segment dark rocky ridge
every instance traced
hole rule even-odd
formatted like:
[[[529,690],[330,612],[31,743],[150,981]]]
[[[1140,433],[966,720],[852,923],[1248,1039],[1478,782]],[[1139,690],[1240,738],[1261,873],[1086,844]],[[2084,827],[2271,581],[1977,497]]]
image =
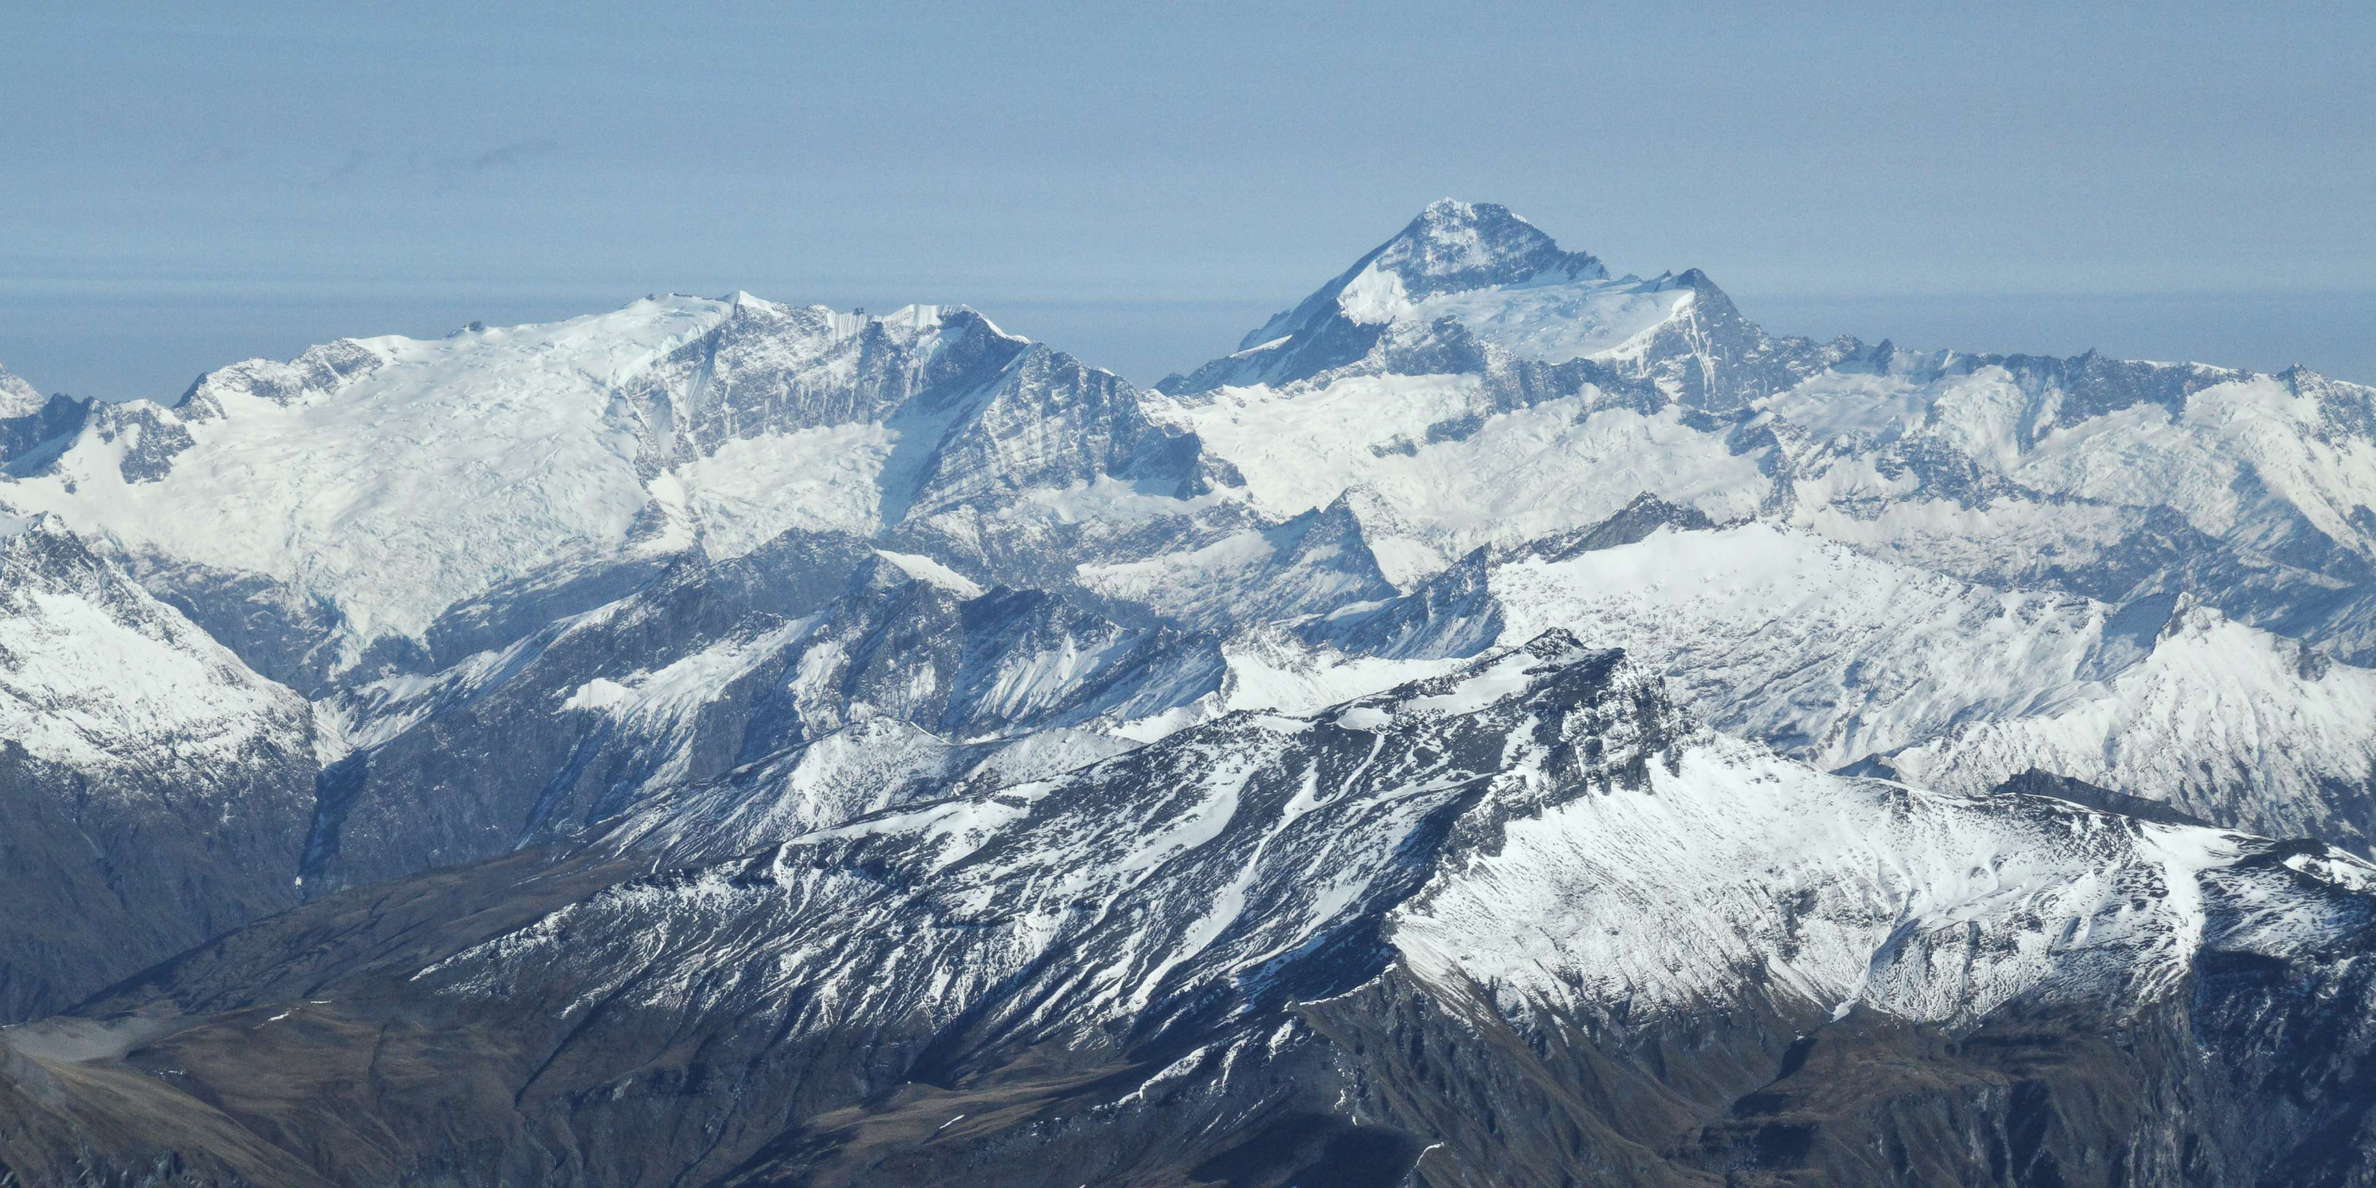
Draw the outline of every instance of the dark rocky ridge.
[[[0,1035],[0,1164],[31,1182],[79,1175],[130,1183],[423,1183],[497,1175],[514,1184],[1045,1184],[1050,1166],[1091,1182],[1161,1184],[2086,1184],[2365,1183],[2365,1079],[2376,1066],[2366,952],[2376,901],[2291,872],[2325,850],[2254,842],[2228,876],[2330,900],[2326,939],[2291,960],[2208,947],[2189,961],[2180,990],[2150,1002],[2036,993],[1958,1027],[1826,1010],[1745,969],[1729,992],[1683,1013],[1632,1013],[1621,1002],[1514,1013],[1503,994],[1423,972],[1398,955],[1392,919],[1426,907],[1434,882],[1503,847],[1511,823],[1639,786],[1700,735],[1613,656],[1546,639],[1533,652],[1358,703],[1398,723],[1386,736],[1311,718],[1284,747],[1253,718],[1227,718],[1032,791],[947,802],[705,867],[661,871],[636,858],[533,851],[331,898],[228,936],[56,1020]],[[1076,854],[1125,855],[1196,814],[1195,791],[1225,754],[1256,764],[1222,832],[1105,895],[1061,907],[1063,940],[1032,953],[1007,953],[1017,917],[1065,903]],[[1317,844],[1371,878],[1342,911],[1320,912],[1305,873]],[[945,829],[903,825],[973,805],[1016,816],[954,850]],[[1263,905],[1209,933],[1199,915],[1242,870]],[[1514,672],[1525,688],[1448,718],[1420,708]],[[1490,778],[1526,738],[1549,758],[1550,783]],[[2057,830],[2091,810],[2016,796],[2003,807]],[[1110,1001],[1100,969],[1152,969],[1136,1004]],[[1308,772],[1322,806],[1299,818]]]

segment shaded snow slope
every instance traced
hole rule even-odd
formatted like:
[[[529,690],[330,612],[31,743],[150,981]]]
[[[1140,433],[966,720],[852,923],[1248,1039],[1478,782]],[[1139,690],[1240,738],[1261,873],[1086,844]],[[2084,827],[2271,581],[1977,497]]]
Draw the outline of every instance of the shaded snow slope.
[[[258,676],[176,611],[158,602],[47,514],[0,518],[0,736],[35,759],[100,777],[204,779],[213,768],[234,766],[247,753],[266,748],[303,756],[311,751],[310,709],[299,696]]]

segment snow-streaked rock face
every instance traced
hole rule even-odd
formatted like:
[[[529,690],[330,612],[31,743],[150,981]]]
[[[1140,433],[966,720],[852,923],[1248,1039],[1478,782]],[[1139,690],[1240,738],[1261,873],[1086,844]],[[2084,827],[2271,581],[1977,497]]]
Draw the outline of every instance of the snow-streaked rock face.
[[[2376,868],[2332,854],[2317,868],[2347,899],[2288,899],[2293,872],[2237,864],[2268,851],[2266,843],[2201,827],[2155,824],[2018,797],[1971,800],[1819,774],[1751,745],[1724,740],[1693,747],[1650,769],[1645,784],[1571,802],[1509,827],[1504,848],[1440,885],[1392,933],[1420,976],[1486,983],[1512,1008],[1683,1012],[1732,995],[1745,968],[1804,1000],[1867,1007],[1901,1018],[1972,1025],[2015,998],[2040,1011],[2076,1003],[2141,1008],[2181,987],[2203,946],[2277,956],[2314,950],[2365,918]]]
[[[0,1019],[54,1008],[225,929],[296,902],[293,866],[311,810],[315,762],[311,710],[298,695],[255,674],[176,611],[156,600],[49,515],[0,514],[0,807],[9,837],[0,843],[0,895],[11,907],[0,922]]]
[[[846,903],[850,862],[887,866],[916,894],[864,895],[860,918],[817,919],[838,938],[866,934],[875,972],[839,971],[807,991],[855,1017],[927,1016],[1087,1038],[1140,1012],[1196,1012],[1205,1027],[1274,996],[1347,991],[1399,956],[1420,978],[1495,986],[1509,1010],[1669,1011],[1740,995],[1742,969],[1764,969],[1764,988],[1831,1010],[1855,1003],[1911,1020],[1971,1025],[2009,1001],[2133,1011],[2178,988],[2205,944],[2279,956],[2307,954],[2367,914],[2376,868],[2327,850],[2308,867],[2237,867],[2270,844],[2204,827],[2158,825],[2034,797],[1962,798],[1822,773],[1698,726],[1670,707],[1657,679],[1560,632],[1449,673],[1305,715],[1236,714],[1068,774],[895,809],[795,838],[764,861],[773,885],[802,888],[789,902]],[[517,994],[513,979],[575,965],[581,1002],[627,993],[660,1008],[714,976],[736,976],[715,951],[665,931],[591,923],[585,913],[682,920],[699,931],[735,914],[752,866],[740,861],[707,876],[633,889],[442,963],[426,980],[464,994]],[[795,916],[771,943],[778,976],[830,968]],[[914,912],[965,926],[936,939]],[[2326,891],[2287,890],[2305,872]]]
[[[1859,1184],[1901,1180],[1916,1137],[1941,1124],[1986,1146],[2022,1133],[2027,1109],[1977,1089],[2006,1077],[1984,1054],[2021,1036],[2023,1083],[2072,1109],[2029,1145],[2035,1159],[2115,1159],[2164,1180],[2208,1181],[2272,1161],[2338,1167],[2327,1121],[2351,1106],[2339,1079],[2376,1044],[2363,1030],[2319,1031],[2371,1000],[2355,959],[2376,916],[2376,869],[2331,849],[2121,816],[2042,796],[1958,797],[1823,773],[1698,726],[1623,657],[1555,632],[1436,677],[1302,715],[1237,713],[1059,776],[978,784],[797,835],[725,862],[661,869],[639,852],[546,865],[511,859],[317,906],[224,940],[102,1003],[150,1038],[49,1026],[12,1040],[20,1065],[81,1070],[48,1105],[95,1135],[136,1123],[143,1107],[84,1088],[162,1061],[177,1069],[158,1111],[273,1067],[329,1070],[249,1116],[306,1134],[339,1117],[335,1150],[295,1154],[401,1176],[454,1150],[482,1150],[518,1183],[801,1178],[1042,1182],[1052,1159],[1074,1176],[1127,1181],[1223,1160],[1284,1175],[1363,1154],[1393,1183],[1417,1170],[1548,1166],[1548,1177],[1626,1165],[1628,1182],[1685,1183],[1748,1158]],[[1799,1142],[1735,1153],[1730,1121],[1767,1119],[1816,1051],[1878,1049],[1883,1078],[1830,1079],[1887,1107],[1799,1122]],[[2132,1052],[2191,1049],[2200,1059],[2150,1057],[2149,1089],[2188,1104],[2097,1119],[2078,1106],[2106,1067],[2047,1058],[2088,1035]],[[1293,1141],[1236,1149],[1269,1127],[1363,1138],[1328,1157]],[[55,1116],[16,1109],[18,1160],[45,1156]],[[500,1111],[421,1109],[428,1083],[508,1102]],[[366,1049],[424,1074],[371,1082],[338,1073]],[[2288,1106],[2270,1105],[2261,1072],[2288,1063],[2301,1071]],[[203,1158],[255,1159],[250,1149],[194,1144]],[[519,1125],[551,1147],[494,1141]],[[2284,969],[2282,986],[2233,973]]]
[[[395,676],[362,687],[332,708],[341,760],[328,774],[305,873],[311,885],[348,885],[487,856],[581,830],[631,810],[653,831],[734,836],[732,820],[771,830],[829,824],[975,767],[1020,744],[1075,757],[1065,767],[1114,750],[1133,726],[1196,702],[1221,687],[1226,670],[1216,639],[1160,625],[1118,623],[1061,594],[983,587],[926,558],[876,549],[857,536],[790,532],[735,559],[682,562],[649,586],[462,661],[435,677]],[[738,771],[736,793],[685,794],[686,788]],[[878,767],[887,786],[862,792],[845,786]],[[892,754],[843,755],[859,739]]]
[[[158,602],[45,513],[21,518],[0,513],[0,733],[33,759],[101,776],[140,775],[199,781],[259,747],[303,754],[311,749],[310,707],[292,692],[258,676],[180,614]]]

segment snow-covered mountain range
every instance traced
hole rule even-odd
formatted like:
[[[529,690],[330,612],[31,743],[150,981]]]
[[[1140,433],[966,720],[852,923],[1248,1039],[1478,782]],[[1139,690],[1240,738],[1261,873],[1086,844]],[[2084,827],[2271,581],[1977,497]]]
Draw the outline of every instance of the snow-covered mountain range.
[[[956,306],[859,315],[752,298],[656,297],[564,323],[341,341],[209,372],[171,405],[54,398],[0,374],[0,788],[20,821],[4,886],[42,907],[0,925],[0,1012],[29,1020],[213,937],[171,965],[0,1042],[0,1168],[107,1177],[163,1159],[223,1182],[365,1182],[483,1174],[552,1183],[875,1182],[957,1176],[1026,1184],[1055,1156],[1116,1182],[1293,1183],[1329,1166],[1372,1169],[1347,1183],[1938,1181],[1937,1143],[2029,1172],[1948,1182],[2216,1182],[2276,1165],[2345,1183],[2376,1176],[2357,1119],[2376,757],[2376,390],[2296,370],[1958,353],[1768,335],[1700,271],[1621,276],[1500,207],[1445,200],[1217,360],[1147,390]],[[513,1107],[438,1105],[438,1089],[356,1092],[328,1073],[395,1029],[407,1073]],[[2149,1118],[2102,1085],[2196,1103]],[[1971,1053],[2048,1036],[2056,1061]],[[2248,1078],[2295,1075],[2282,1106]]]

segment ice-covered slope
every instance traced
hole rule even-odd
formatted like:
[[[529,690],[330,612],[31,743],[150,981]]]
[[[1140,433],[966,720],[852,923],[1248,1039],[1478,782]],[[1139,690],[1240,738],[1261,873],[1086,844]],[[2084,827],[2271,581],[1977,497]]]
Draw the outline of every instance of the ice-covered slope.
[[[1638,778],[1598,795],[1561,798],[1507,824],[1497,849],[1430,883],[1389,934],[1419,976],[1492,986],[1506,1010],[1680,1012],[1736,994],[1745,969],[1758,969],[1769,988],[1843,1013],[1862,1005],[1902,1018],[1970,1025],[2017,998],[2031,1011],[2081,1004],[2118,1011],[2143,1008],[2182,985],[2201,947],[2306,955],[2366,918],[2376,868],[2330,851],[2276,873],[2238,862],[2270,851],[2269,843],[2199,827],[2154,824],[2019,796],[1967,799],[1822,774],[1746,743],[1687,729],[1660,753],[1641,758]],[[1511,661],[1500,660],[1421,705],[1492,695]],[[2298,872],[2351,896],[2349,907],[2320,893],[2293,902],[2286,888]]]
[[[0,816],[0,902],[0,1019],[63,1006],[75,997],[248,919],[295,903],[294,865],[312,807],[313,741],[310,709],[302,699],[252,672],[177,612],[161,604],[50,517],[0,514]]]
[[[172,1150],[195,1165],[290,1158],[334,1176],[401,1179],[471,1150],[518,1183],[1043,1182],[1051,1164],[1087,1181],[1295,1181],[1356,1167],[1366,1182],[1555,1182],[1617,1168],[1627,1183],[1692,1183],[1743,1167],[1843,1184],[1922,1180],[1933,1161],[2018,1143],[2030,1159],[2076,1169],[2112,1161],[2156,1182],[2205,1182],[2290,1161],[2304,1175],[2348,1166],[2353,1076],[2376,1042],[2353,1022],[2371,999],[2354,954],[2365,951],[2376,870],[2325,848],[2149,822],[2040,797],[1961,798],[1821,773],[1696,726],[1622,658],[1552,634],[1446,675],[1308,715],[1235,714],[1069,774],[895,808],[722,863],[666,871],[641,860],[505,861],[314,906],[201,951],[73,1019],[2,1039],[17,1055],[0,1085],[8,1158],[38,1167],[79,1134],[107,1166]],[[146,1116],[219,1120],[218,1138],[176,1142]],[[1781,1107],[1826,1086],[1867,1101],[1831,1113]],[[290,1092],[238,1093],[263,1068],[286,1070]],[[494,1111],[429,1108],[457,1096],[506,1102]],[[41,1098],[16,1089],[30,1074],[69,1086]],[[1825,1066],[1858,1051],[1873,1061],[1862,1075]],[[2272,1067],[2296,1070],[2288,1093],[2264,1091]],[[352,1076],[363,1060],[405,1075]]]

